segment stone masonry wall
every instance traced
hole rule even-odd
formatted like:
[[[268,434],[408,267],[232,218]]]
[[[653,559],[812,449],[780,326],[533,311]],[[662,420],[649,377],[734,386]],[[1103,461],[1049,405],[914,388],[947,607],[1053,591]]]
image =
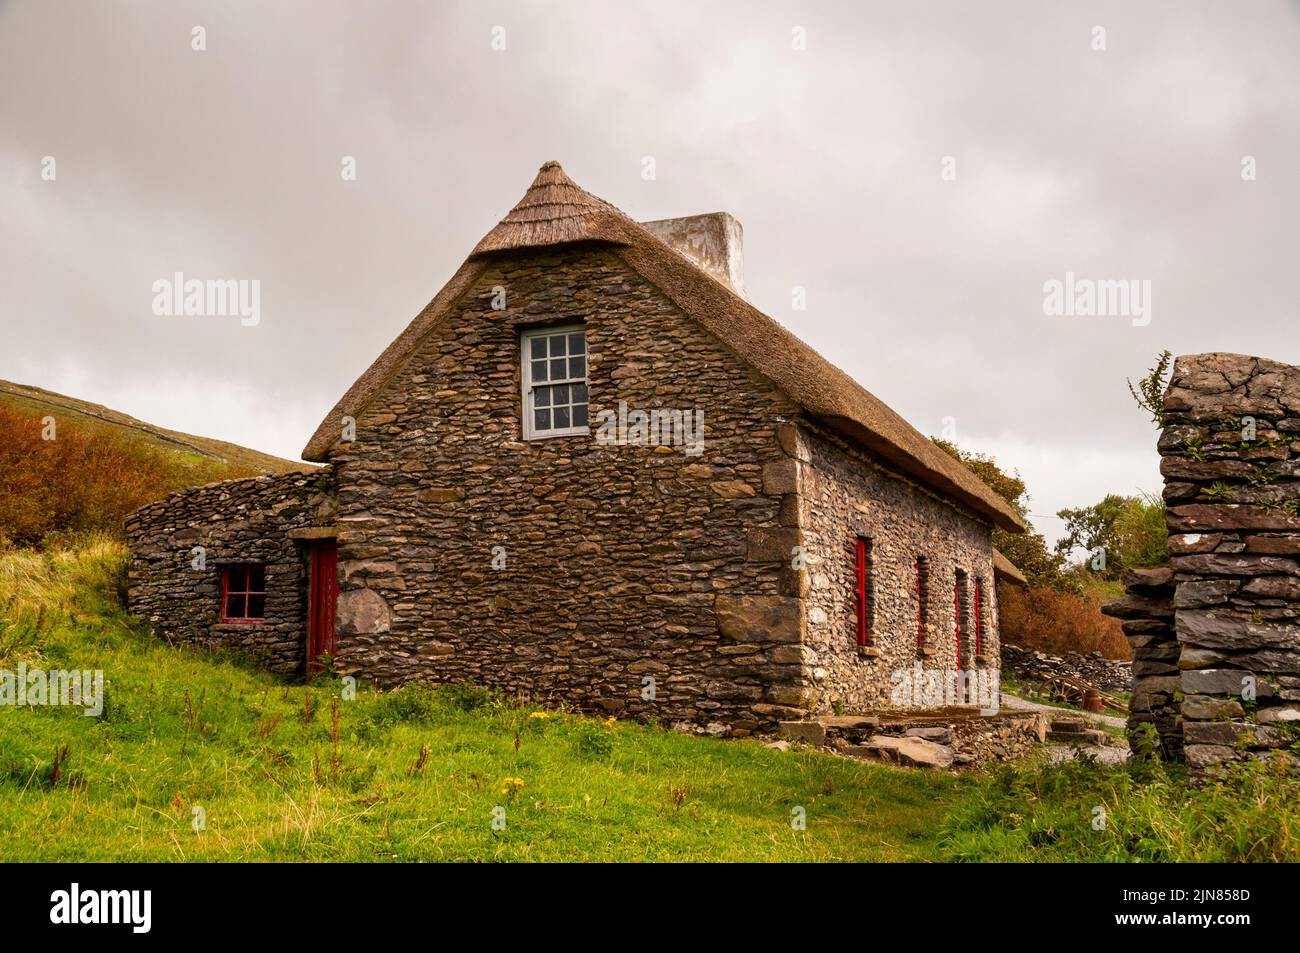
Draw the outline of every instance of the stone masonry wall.
[[[273,671],[292,675],[303,671],[306,647],[306,559],[301,545],[288,535],[291,530],[326,526],[334,522],[333,472],[329,470],[227,481],[174,493],[133,513],[125,523],[131,552],[129,610],[151,623],[156,633],[166,639],[231,649],[255,658]],[[264,623],[221,623],[221,567],[235,563],[264,563],[267,590]],[[204,568],[194,569],[195,547],[204,547]]]
[[[339,477],[339,667],[389,685],[412,679],[470,681],[620,714],[743,734],[801,711],[807,697],[800,644],[803,624],[797,574],[788,565],[798,531],[781,516],[789,475],[776,429],[798,409],[607,249],[580,247],[497,260],[358,419],[357,441],[333,454]],[[591,435],[521,440],[519,333],[525,326],[581,322],[586,324],[591,424],[602,409],[700,409],[705,415],[704,453],[690,457],[682,447],[599,445]],[[506,311],[492,309],[493,288],[505,288]]]
[[[1175,588],[1174,605],[1180,656],[1183,730],[1186,758],[1192,773],[1204,773],[1225,762],[1246,757],[1272,757],[1271,752],[1294,745],[1300,713],[1300,367],[1247,356],[1216,353],[1179,357],[1164,402],[1165,426],[1159,442]]]
[[[1174,625],[1174,596],[1173,571],[1167,567],[1130,569],[1125,576],[1126,596],[1103,607],[1103,613],[1123,620],[1122,627],[1132,650],[1131,691],[1127,729],[1131,749],[1139,751],[1139,733],[1148,724],[1156,730],[1161,756],[1174,761],[1183,757],[1183,729],[1179,667],[1180,647]]]
[[[827,433],[807,432],[804,457],[809,461],[800,498],[800,519],[809,565],[806,653],[819,711],[890,708],[898,672],[912,671],[918,662],[927,670],[985,670],[996,680],[999,650],[990,525],[877,466],[860,453]],[[862,648],[857,643],[854,540],[861,535],[870,539],[870,647]],[[918,652],[915,559],[918,554],[928,558],[927,615],[931,629],[924,649]],[[958,569],[967,572],[967,591],[962,610],[963,659],[958,663],[954,589]],[[977,660],[973,652],[974,580],[981,579],[981,653]]]

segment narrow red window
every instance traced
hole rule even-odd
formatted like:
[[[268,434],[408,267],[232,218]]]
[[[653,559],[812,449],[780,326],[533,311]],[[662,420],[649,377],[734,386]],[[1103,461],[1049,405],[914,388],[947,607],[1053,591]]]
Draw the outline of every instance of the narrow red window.
[[[857,645],[868,647],[871,643],[871,619],[870,566],[870,539],[858,536],[855,540],[855,605]]]
[[[224,566],[222,576],[222,620],[229,622],[262,622],[265,617],[265,576],[264,567],[259,565]]]
[[[962,598],[961,587],[961,578],[960,573],[954,584],[954,618],[956,657],[956,666],[959,671],[963,668],[962,612],[961,607]]]
[[[982,582],[981,578],[975,578],[974,583],[974,647],[976,656],[982,655]]]

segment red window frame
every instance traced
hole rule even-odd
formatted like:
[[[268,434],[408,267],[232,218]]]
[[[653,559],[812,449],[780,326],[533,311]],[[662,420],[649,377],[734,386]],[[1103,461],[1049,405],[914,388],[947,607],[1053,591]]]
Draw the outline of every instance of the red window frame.
[[[961,578],[959,575],[954,583],[954,615],[956,658],[956,670],[961,671],[963,667],[962,662],[962,648],[961,587]]]
[[[859,536],[855,540],[855,599],[857,642],[858,646],[867,646],[871,645],[869,619],[868,584],[869,538]]]
[[[259,624],[265,622],[265,567],[260,564],[239,564],[222,567],[221,621],[226,622],[244,624]],[[261,597],[262,615],[254,616],[249,614],[251,597]],[[236,615],[230,613],[232,596],[236,601],[236,607],[242,605],[242,614]]]
[[[982,655],[982,613],[981,609],[982,589],[982,580],[978,576],[974,580],[974,648],[976,656]]]

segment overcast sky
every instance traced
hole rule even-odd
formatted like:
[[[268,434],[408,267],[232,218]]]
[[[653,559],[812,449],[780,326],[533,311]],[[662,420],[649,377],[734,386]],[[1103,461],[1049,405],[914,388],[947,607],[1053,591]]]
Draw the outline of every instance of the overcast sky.
[[[1159,486],[1154,428],[1125,391],[1159,352],[1240,351],[1300,364],[1300,4],[1277,2],[965,3],[601,3],[48,2],[0,2],[0,377],[107,404],[148,421],[294,458],[335,400],[448,279],[481,236],[518,200],[543,161],[557,158],[578,184],[642,220],[726,209],[744,223],[746,285],[754,301],[929,435],[953,425],[959,445],[988,452],[1028,480],[1035,515]],[[262,320],[155,316],[153,283],[181,271],[188,277],[260,280]],[[1125,316],[1045,316],[1044,282],[1078,278],[1150,281],[1149,325]],[[355,182],[340,175],[343,156],[356,157]],[[793,287],[806,288],[806,310],[792,309]],[[204,30],[206,50],[193,50],[195,26]],[[1051,539],[1060,523],[1034,520]]]

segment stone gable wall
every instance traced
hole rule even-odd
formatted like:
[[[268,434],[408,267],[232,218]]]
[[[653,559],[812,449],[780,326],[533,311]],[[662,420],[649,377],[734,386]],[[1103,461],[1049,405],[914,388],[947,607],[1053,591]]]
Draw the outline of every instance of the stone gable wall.
[[[892,690],[899,682],[895,673],[913,670],[918,661],[924,669],[958,670],[954,589],[957,569],[968,573],[967,594],[962,614],[964,635],[968,640],[963,668],[972,671],[973,639],[973,580],[982,579],[982,617],[981,660],[974,661],[974,670],[984,669],[995,679],[999,654],[996,601],[990,525],[871,463],[864,455],[828,433],[807,432],[805,479],[800,498],[800,519],[809,565],[806,653],[819,711],[890,708]],[[871,539],[872,647],[865,651],[857,645],[854,541],[859,535]],[[918,554],[928,558],[928,619],[931,629],[924,654],[917,649],[917,599],[914,560]]]
[[[357,441],[333,455],[339,474],[340,543],[339,666],[389,685],[412,679],[475,682],[629,716],[721,727],[741,734],[785,716],[802,698],[800,603],[785,563],[794,532],[780,521],[782,497],[765,478],[765,466],[783,459],[775,428],[798,408],[607,250],[578,247],[564,252],[513,257],[493,262],[449,317],[357,420]],[[604,408],[704,410],[706,435],[703,454],[689,457],[682,447],[600,446],[591,435],[521,440],[519,334],[525,325],[582,322],[587,326],[591,423]],[[506,289],[506,311],[491,308],[495,286]]]
[[[258,659],[271,671],[292,675],[303,671],[306,648],[306,558],[301,546],[288,535],[291,530],[327,526],[334,521],[333,472],[327,467],[321,471],[227,481],[177,492],[137,511],[128,518],[126,527],[131,557],[128,603],[131,612],[152,624],[155,633],[166,639],[229,649]],[[266,567],[266,620],[261,623],[221,623],[221,567],[234,563],[263,563]],[[195,547],[204,547],[204,568],[194,569]]]

